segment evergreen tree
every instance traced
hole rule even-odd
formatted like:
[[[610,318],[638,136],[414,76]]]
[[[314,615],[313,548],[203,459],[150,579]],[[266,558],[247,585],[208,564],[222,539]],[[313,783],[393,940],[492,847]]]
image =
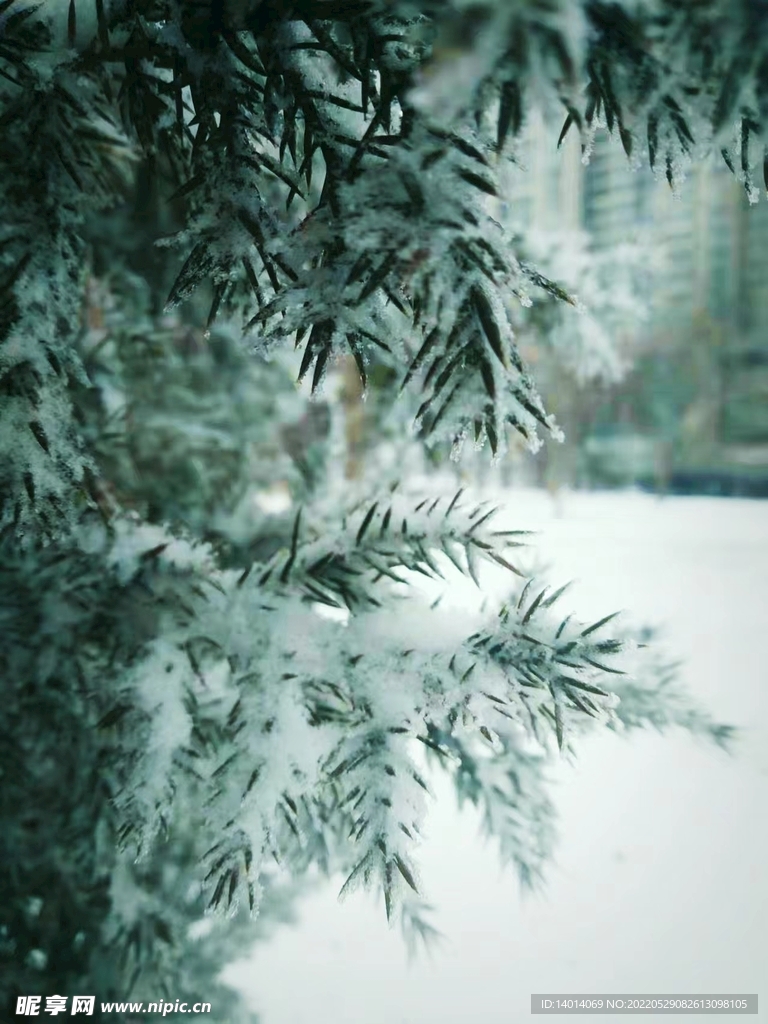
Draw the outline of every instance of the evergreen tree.
[[[413,859],[428,788],[413,756],[414,743],[433,752],[484,816],[525,883],[536,880],[552,846],[552,811],[542,784],[546,759],[591,727],[683,726],[725,743],[730,731],[697,712],[644,647],[646,637],[558,613],[563,592],[530,579],[515,560],[527,538],[495,526],[495,509],[467,500],[350,485],[341,468],[338,417],[301,398],[280,362],[289,338],[300,353],[299,374],[320,392],[327,370],[347,354],[367,387],[382,364],[413,397],[422,434],[459,449],[468,436],[500,453],[510,427],[535,448],[538,430],[558,434],[518,350],[514,308],[538,291],[572,305],[570,292],[542,274],[494,216],[498,170],[531,102],[550,96],[585,141],[601,123],[677,185],[687,160],[717,145],[754,198],[768,94],[764,5],[730,0],[632,2],[387,0],[101,0],[33,5],[0,0],[0,663],[4,681],[0,986],[6,1013],[15,1014],[17,995],[92,992],[98,999],[207,994],[247,915],[199,940],[188,932],[204,909],[268,908],[271,859],[299,878],[313,865],[383,889],[388,917],[426,936]],[[437,577],[449,563],[478,582],[484,561],[510,572],[510,600],[470,625],[423,601],[407,572]],[[265,512],[256,499],[279,480],[293,495],[284,513]],[[221,1020],[240,1012],[216,989]]]

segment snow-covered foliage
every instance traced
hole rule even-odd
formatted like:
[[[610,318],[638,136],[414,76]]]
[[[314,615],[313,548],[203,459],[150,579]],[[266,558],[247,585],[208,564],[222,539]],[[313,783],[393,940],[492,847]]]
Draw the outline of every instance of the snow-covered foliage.
[[[577,316],[547,295],[534,294],[532,305],[517,315],[518,334],[525,343],[543,351],[580,384],[590,381],[617,382],[626,374],[641,346],[643,325],[649,314],[648,298],[652,293],[652,283],[658,275],[658,259],[647,242],[628,242],[597,252],[591,250],[589,237],[585,233],[572,231],[542,231],[534,229],[525,232],[521,242],[530,254],[531,263],[544,271],[548,277],[561,283],[577,304]]]
[[[111,992],[153,970],[188,971],[178,957],[156,958],[158,942],[183,953],[187,947],[156,921],[166,882],[176,889],[177,926],[196,912],[180,905],[186,868],[205,884],[209,908],[259,907],[269,859],[300,875],[313,864],[383,888],[389,915],[422,935],[415,852],[429,794],[412,754],[415,743],[439,753],[464,793],[485,807],[487,821],[525,881],[537,877],[551,846],[551,811],[541,788],[541,764],[592,726],[680,723],[723,740],[727,735],[671,690],[617,685],[634,656],[631,639],[559,612],[560,593],[533,582],[515,560],[523,535],[494,528],[494,510],[468,501],[384,487],[360,496],[334,470],[338,428],[280,372],[286,339],[301,349],[299,375],[318,389],[339,355],[352,356],[365,383],[382,361],[417,400],[422,433],[459,444],[467,434],[499,451],[510,425],[535,446],[537,427],[557,434],[519,351],[515,313],[540,293],[572,307],[574,296],[535,266],[493,214],[500,161],[532,95],[553,90],[585,134],[598,115],[629,144],[647,130],[650,161],[667,160],[671,178],[680,152],[721,133],[730,118],[765,101],[758,8],[733,3],[576,4],[562,0],[470,4],[430,0],[297,0],[292,4],[99,0],[86,16],[78,0],[39,8],[2,0],[0,20],[0,671],[7,682],[2,741],[5,818],[27,806],[36,811],[2,834],[9,864],[23,863],[0,902],[0,948],[9,963],[2,998],[13,1000],[15,957],[52,964],[59,940],[79,959],[71,975]],[[181,211],[182,227],[166,239],[161,258],[183,255],[168,301],[179,317],[159,321],[117,287],[117,309],[96,311],[88,297],[89,217],[127,202],[139,162],[163,201]],[[501,566],[522,583],[508,603],[471,621],[424,602],[405,574],[439,575],[449,563],[479,583],[482,562]],[[105,980],[95,966],[112,942],[125,948],[124,964]],[[285,487],[286,510],[269,513],[258,495],[276,484]],[[211,312],[187,331],[184,319],[207,288]],[[745,175],[759,128],[741,119]],[[79,897],[90,921],[85,940],[70,933]],[[29,916],[42,898],[40,945],[31,947]],[[732,13],[743,9],[751,19],[748,37]]]
[[[425,809],[425,786],[408,749],[414,739],[458,756],[463,771],[482,771],[468,760],[477,743],[502,757],[494,773],[519,762],[521,777],[535,777],[535,765],[553,740],[561,748],[591,724],[615,722],[616,702],[608,681],[621,670],[624,642],[605,636],[609,618],[589,625],[554,611],[560,592],[524,585],[512,603],[484,621],[448,615],[402,592],[402,568],[440,576],[443,558],[476,578],[483,559],[518,573],[509,553],[524,537],[493,529],[494,508],[466,505],[460,498],[417,502],[391,494],[349,513],[335,529],[297,511],[288,547],[242,570],[213,568],[207,549],[183,545],[158,527],[123,521],[104,533],[100,550],[77,555],[53,551],[10,561],[7,594],[26,586],[25,619],[40,621],[36,652],[24,648],[24,675],[43,682],[69,669],[73,653],[87,690],[101,679],[93,714],[116,729],[113,754],[122,781],[114,797],[122,839],[142,853],[174,819],[176,795],[190,776],[208,813],[210,902],[232,905],[243,891],[254,906],[253,878],[271,857],[291,867],[325,838],[326,822],[347,834],[356,877],[378,880],[393,907],[403,886],[416,886],[412,859]],[[521,788],[506,794],[516,813],[496,822],[505,847],[525,877],[537,874],[548,851],[541,798]],[[629,716],[666,715],[659,700],[645,709],[629,691]],[[347,610],[342,621],[317,615],[316,604]],[[6,612],[7,636],[16,636],[17,617]]]
[[[87,479],[88,462],[67,422],[64,381],[77,373],[63,324],[73,324],[82,258],[77,246],[79,216],[97,202],[111,202],[119,194],[134,140],[176,184],[189,209],[186,227],[174,240],[188,255],[169,300],[182,302],[205,280],[213,283],[212,315],[228,306],[245,313],[256,348],[267,350],[294,334],[304,346],[304,368],[319,384],[335,351],[352,352],[364,373],[370,352],[387,347],[403,360],[412,347],[408,386],[419,388],[426,430],[459,439],[469,430],[501,447],[507,423],[534,441],[535,426],[554,429],[520,357],[506,310],[510,296],[525,295],[527,272],[483,201],[496,190],[495,153],[520,129],[527,104],[541,95],[556,99],[586,141],[597,123],[619,134],[628,154],[646,146],[649,160],[673,181],[685,159],[714,143],[756,196],[753,169],[760,163],[768,90],[762,51],[763,7],[745,2],[584,4],[553,0],[472,4],[373,0],[282,6],[242,3],[180,5],[141,2],[24,6],[17,0],[2,9],[3,202],[13,210],[2,240],[4,319],[12,313],[2,354],[5,376],[17,379],[5,436],[27,423],[32,436],[2,458],[12,500],[3,520],[46,515],[48,530],[72,507],[65,495]],[[18,361],[16,338],[33,319],[38,351]],[[39,308],[42,290],[61,298],[46,304],[47,325]]]

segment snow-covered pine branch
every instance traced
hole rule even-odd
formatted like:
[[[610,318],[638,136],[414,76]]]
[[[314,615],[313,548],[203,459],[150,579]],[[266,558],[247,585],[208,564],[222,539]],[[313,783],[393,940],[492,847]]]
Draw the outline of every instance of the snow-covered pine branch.
[[[2,254],[3,333],[27,337],[24,317],[40,318],[34,297],[47,276],[49,324],[37,334],[38,358],[17,359],[15,343],[3,345],[3,374],[13,391],[8,434],[29,421],[33,439],[3,460],[14,497],[3,513],[32,529],[33,507],[41,512],[38,528],[72,506],[88,465],[73,431],[52,429],[69,418],[62,381],[77,374],[64,322],[72,327],[82,265],[77,226],[85,206],[118,201],[133,147],[161,163],[187,205],[188,223],[177,240],[186,247],[186,262],[169,297],[172,303],[191,296],[206,280],[213,284],[212,314],[237,309],[255,323],[283,313],[257,344],[295,333],[318,384],[334,351],[350,351],[365,374],[366,348],[384,345],[400,352],[415,336],[421,357],[422,412],[427,430],[460,441],[468,431],[503,448],[503,424],[510,423],[534,443],[536,425],[553,427],[522,364],[504,311],[505,297],[524,288],[526,274],[482,201],[496,189],[493,162],[535,96],[550,94],[566,108],[565,132],[573,125],[586,136],[603,122],[635,156],[641,147],[674,184],[684,161],[714,144],[756,198],[755,168],[762,161],[768,82],[754,42],[765,38],[762,7],[716,0],[704,4],[640,3],[435,4],[431,2],[324,4],[319,19],[303,4],[291,14],[248,4],[169,6],[75,1],[33,8],[16,1],[3,11],[2,179],[9,216]],[[383,307],[401,310],[394,338]]]
[[[338,532],[316,529],[303,538],[298,515],[289,550],[243,572],[217,570],[209,549],[176,540],[160,528],[120,519],[112,524],[113,538],[99,557],[69,554],[65,588],[58,591],[44,554],[38,566],[17,567],[49,580],[43,607],[47,640],[37,656],[38,669],[50,673],[75,643],[80,671],[89,679],[103,674],[107,652],[99,649],[105,600],[119,618],[124,641],[108,653],[116,686],[109,707],[102,692],[100,727],[114,730],[121,785],[115,800],[122,841],[146,852],[157,830],[171,827],[177,795],[192,779],[212,841],[207,868],[213,905],[235,903],[243,886],[254,906],[257,894],[252,882],[271,856],[290,867],[307,843],[316,846],[323,831],[317,816],[323,807],[333,806],[355,864],[351,877],[383,884],[391,913],[403,888],[417,888],[413,851],[425,815],[427,785],[413,760],[412,743],[417,740],[459,762],[459,783],[470,772],[509,775],[514,761],[531,779],[552,735],[562,748],[593,722],[612,722],[616,714],[612,680],[621,674],[622,641],[604,637],[610,616],[589,625],[554,613],[562,591],[537,590],[529,580],[514,601],[469,633],[465,615],[448,614],[411,594],[405,616],[401,590],[391,584],[397,568],[440,574],[438,559],[446,556],[467,574],[473,563],[467,552],[513,568],[505,555],[521,535],[493,529],[493,508],[465,506],[455,499],[357,509]],[[525,878],[537,877],[546,854],[549,814],[535,785],[515,792],[515,816],[508,818],[486,801],[485,815]],[[315,604],[330,592],[353,612],[347,622],[318,617]],[[629,689],[630,721],[658,721],[653,708]],[[479,741],[496,765],[470,767],[470,752]],[[74,622],[64,609],[74,592],[89,612]],[[93,580],[96,564],[110,567],[108,579]]]
[[[450,562],[475,578],[482,560],[516,570],[511,537],[492,530],[492,510],[465,503],[370,495],[350,509],[340,493],[313,494],[291,397],[279,375],[250,380],[241,361],[216,358],[218,321],[241,323],[251,349],[270,358],[295,338],[302,375],[319,387],[335,354],[349,354],[364,377],[379,352],[412,395],[426,433],[460,442],[467,432],[501,450],[505,423],[534,441],[536,426],[556,432],[520,356],[511,311],[539,288],[568,307],[573,296],[524,257],[493,214],[500,160],[535,98],[553,96],[586,146],[599,123],[676,184],[686,159],[715,144],[754,198],[768,105],[765,10],[745,1],[599,3],[415,0],[296,0],[294,4],[81,0],[39,8],[10,0],[0,3],[0,660],[8,691],[2,730],[4,800],[19,818],[2,838],[15,871],[2,879],[3,946],[23,956],[24,979],[43,962],[56,990],[125,994],[159,963],[188,991],[200,983],[179,962],[201,965],[179,935],[202,909],[195,873],[202,862],[207,904],[235,910],[241,897],[256,906],[266,861],[273,857],[297,874],[313,864],[382,886],[391,913],[421,928],[415,849],[428,795],[412,747],[423,745],[447,761],[524,877],[535,877],[549,850],[552,820],[540,785],[544,751],[592,725],[681,724],[721,741],[727,737],[670,687],[629,683],[633,647],[604,627],[556,615],[555,593],[533,585],[488,619],[446,614],[397,580],[405,571],[438,576]],[[167,295],[180,320],[158,325],[123,287],[115,322],[85,301],[102,222],[114,285],[130,276],[114,257],[121,228],[107,217],[124,208],[153,229],[173,221],[154,255],[175,281]],[[275,484],[290,492],[283,517],[254,511],[254,488]],[[10,1006],[18,982],[4,972],[1,999]],[[107,934],[118,936],[124,963],[104,947]],[[139,167],[148,195],[136,196]],[[307,415],[303,433],[322,433]]]

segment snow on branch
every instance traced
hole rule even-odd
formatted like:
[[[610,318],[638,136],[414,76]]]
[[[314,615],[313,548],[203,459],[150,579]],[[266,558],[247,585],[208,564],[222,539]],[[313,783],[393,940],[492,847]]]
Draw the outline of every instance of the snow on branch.
[[[397,566],[436,574],[454,545],[454,565],[469,574],[468,551],[514,570],[506,548],[523,543],[520,533],[493,530],[493,507],[464,505],[456,498],[356,509],[342,530],[304,539],[298,518],[290,549],[246,573],[213,569],[204,552],[186,554],[136,526],[123,526],[113,560],[121,585],[149,595],[158,639],[133,652],[119,688],[120,727],[145,737],[131,760],[130,783],[118,801],[127,840],[142,848],[173,819],[175,790],[188,778],[198,790],[215,840],[206,865],[211,906],[235,907],[243,888],[255,909],[253,881],[269,857],[290,866],[322,848],[327,807],[333,807],[340,861],[350,864],[350,888],[359,880],[382,885],[392,917],[408,891],[420,891],[413,856],[427,808],[428,786],[412,755],[414,741],[439,754],[454,771],[459,789],[484,808],[486,823],[527,882],[537,878],[553,837],[550,809],[535,779],[552,738],[562,750],[594,723],[614,723],[618,714],[615,692],[623,680],[622,656],[634,646],[608,634],[613,615],[589,624],[555,612],[562,593],[527,582],[490,620],[445,612],[411,592],[406,616]],[[319,592],[343,597],[352,613],[346,621],[333,621],[316,614]],[[630,702],[637,723],[644,717],[634,690]],[[140,531],[129,547],[125,531]]]

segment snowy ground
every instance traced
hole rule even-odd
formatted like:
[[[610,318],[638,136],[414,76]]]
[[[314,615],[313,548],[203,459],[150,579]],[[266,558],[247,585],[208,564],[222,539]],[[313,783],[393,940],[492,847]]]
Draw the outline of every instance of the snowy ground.
[[[409,964],[399,933],[387,930],[382,907],[362,896],[338,904],[336,883],[304,902],[299,927],[278,931],[273,940],[227,974],[242,987],[265,1024],[511,1024],[530,1019],[530,993],[759,993],[763,1001],[758,1020],[768,1020],[768,675],[768,503],[704,498],[659,499],[641,494],[573,494],[566,498],[562,517],[556,518],[547,494],[511,490],[504,495],[509,525],[541,529],[540,546],[557,579],[580,579],[571,596],[572,606],[584,617],[626,608],[636,622],[664,623],[668,646],[685,659],[684,680],[718,718],[744,728],[735,759],[684,735],[596,736],[584,745],[576,769],[563,766],[556,789],[562,837],[545,896],[521,900],[515,877],[500,871],[494,849],[480,840],[475,816],[457,811],[451,792],[437,780],[438,797],[419,859],[428,897],[438,910],[435,922],[447,939],[434,955]],[[454,601],[472,601],[469,591],[455,591]],[[686,1022],[713,1020],[710,1016],[686,1015]],[[611,1014],[577,1019],[624,1020]]]

